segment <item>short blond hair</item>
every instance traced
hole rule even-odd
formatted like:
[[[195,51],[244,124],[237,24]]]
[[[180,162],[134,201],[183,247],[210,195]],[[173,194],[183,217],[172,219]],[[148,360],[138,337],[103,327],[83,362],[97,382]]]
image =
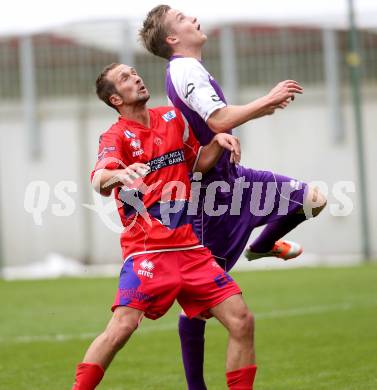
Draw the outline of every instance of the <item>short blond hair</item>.
[[[139,30],[139,35],[143,44],[148,51],[157,56],[167,59],[171,57],[173,53],[171,48],[166,41],[166,38],[168,34],[165,24],[166,13],[172,8],[168,5],[159,5],[155,7],[148,13],[146,18],[143,23],[143,27]]]

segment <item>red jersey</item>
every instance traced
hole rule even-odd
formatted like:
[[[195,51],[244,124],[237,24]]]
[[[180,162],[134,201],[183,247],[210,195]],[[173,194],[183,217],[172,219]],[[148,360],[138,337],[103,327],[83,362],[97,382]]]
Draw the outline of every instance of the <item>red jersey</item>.
[[[92,179],[95,172],[101,169],[121,169],[137,162],[150,165],[150,172],[143,180],[144,184],[135,188],[124,187],[113,189],[120,217],[125,230],[121,235],[121,245],[124,259],[139,253],[154,252],[201,247],[192,227],[192,217],[187,215],[187,211],[190,194],[190,185],[189,174],[193,169],[198,159],[200,151],[200,144],[178,110],[172,107],[160,107],[149,110],[150,118],[150,128],[146,128],[142,124],[122,117],[105,132],[100,137],[98,160],[92,173]]]

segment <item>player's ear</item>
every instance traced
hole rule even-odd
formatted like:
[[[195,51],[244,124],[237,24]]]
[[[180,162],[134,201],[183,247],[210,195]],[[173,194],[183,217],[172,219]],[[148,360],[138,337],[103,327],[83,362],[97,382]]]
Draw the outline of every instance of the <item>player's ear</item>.
[[[165,40],[167,44],[171,46],[175,46],[175,45],[180,42],[179,41],[178,37],[177,37],[174,35],[168,35]]]
[[[117,94],[114,94],[109,97],[109,99],[110,103],[114,106],[117,107],[121,106],[123,104],[123,100],[121,96]]]

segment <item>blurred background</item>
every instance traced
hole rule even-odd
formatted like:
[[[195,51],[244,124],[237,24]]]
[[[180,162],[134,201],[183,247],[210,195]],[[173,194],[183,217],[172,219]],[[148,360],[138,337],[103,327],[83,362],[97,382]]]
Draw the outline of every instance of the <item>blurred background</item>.
[[[164,88],[165,61],[147,53],[137,40],[137,31],[148,10],[160,3],[155,1],[127,2],[115,1],[108,5],[82,2],[53,5],[36,1],[19,11],[16,4],[5,7],[0,32],[0,265],[2,277],[9,278],[97,272],[112,273],[121,263],[119,234],[108,228],[98,213],[85,206],[96,202],[88,178],[96,160],[99,135],[117,120],[117,114],[97,99],[94,90],[95,79],[104,66],[112,62],[123,62],[135,66],[152,94],[150,106],[167,104]],[[353,264],[373,259],[377,253],[377,206],[374,201],[377,185],[373,179],[377,161],[377,134],[374,129],[377,118],[377,3],[372,0],[342,0],[307,2],[291,0],[281,1],[233,1],[213,9],[213,2],[190,2],[170,1],[170,5],[198,18],[209,38],[204,51],[204,64],[223,87],[229,103],[241,105],[265,94],[278,82],[287,79],[297,79],[306,91],[287,108],[271,116],[253,121],[237,130],[243,149],[242,164],[257,169],[271,170],[309,182],[316,182],[328,196],[328,206],[318,219],[307,222],[289,236],[304,245],[305,252],[299,264]],[[108,215],[113,224],[120,224],[115,210]],[[272,267],[272,263],[259,261],[254,267]],[[246,260],[241,260],[239,267],[245,266]]]

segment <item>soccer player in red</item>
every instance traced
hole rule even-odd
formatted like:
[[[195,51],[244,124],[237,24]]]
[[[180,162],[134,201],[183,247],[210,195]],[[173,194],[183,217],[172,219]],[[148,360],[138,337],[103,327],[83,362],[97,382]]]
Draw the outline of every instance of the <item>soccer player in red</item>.
[[[98,97],[120,113],[119,121],[101,136],[97,163],[91,177],[94,188],[104,196],[109,196],[114,191],[120,217],[125,229],[120,238],[124,262],[120,275],[119,286],[112,309],[113,315],[104,332],[95,339],[87,351],[82,362],[77,366],[76,380],[72,390],[90,390],[95,389],[115,355],[124,345],[139,325],[144,316],[153,319],[161,317],[177,299],[189,318],[200,315],[204,317],[214,316],[225,326],[229,334],[226,372],[228,387],[233,390],[252,389],[256,369],[253,336],[253,318],[242,298],[240,289],[229,275],[217,264],[209,250],[201,245],[193,230],[190,214],[190,187],[189,172],[205,172],[213,167],[221,156],[224,149],[230,152],[232,162],[239,163],[240,155],[238,139],[228,134],[218,134],[206,147],[201,147],[179,111],[171,107],[146,108],[149,93],[135,69],[124,64],[111,64],[105,68],[98,78],[96,84]]]

